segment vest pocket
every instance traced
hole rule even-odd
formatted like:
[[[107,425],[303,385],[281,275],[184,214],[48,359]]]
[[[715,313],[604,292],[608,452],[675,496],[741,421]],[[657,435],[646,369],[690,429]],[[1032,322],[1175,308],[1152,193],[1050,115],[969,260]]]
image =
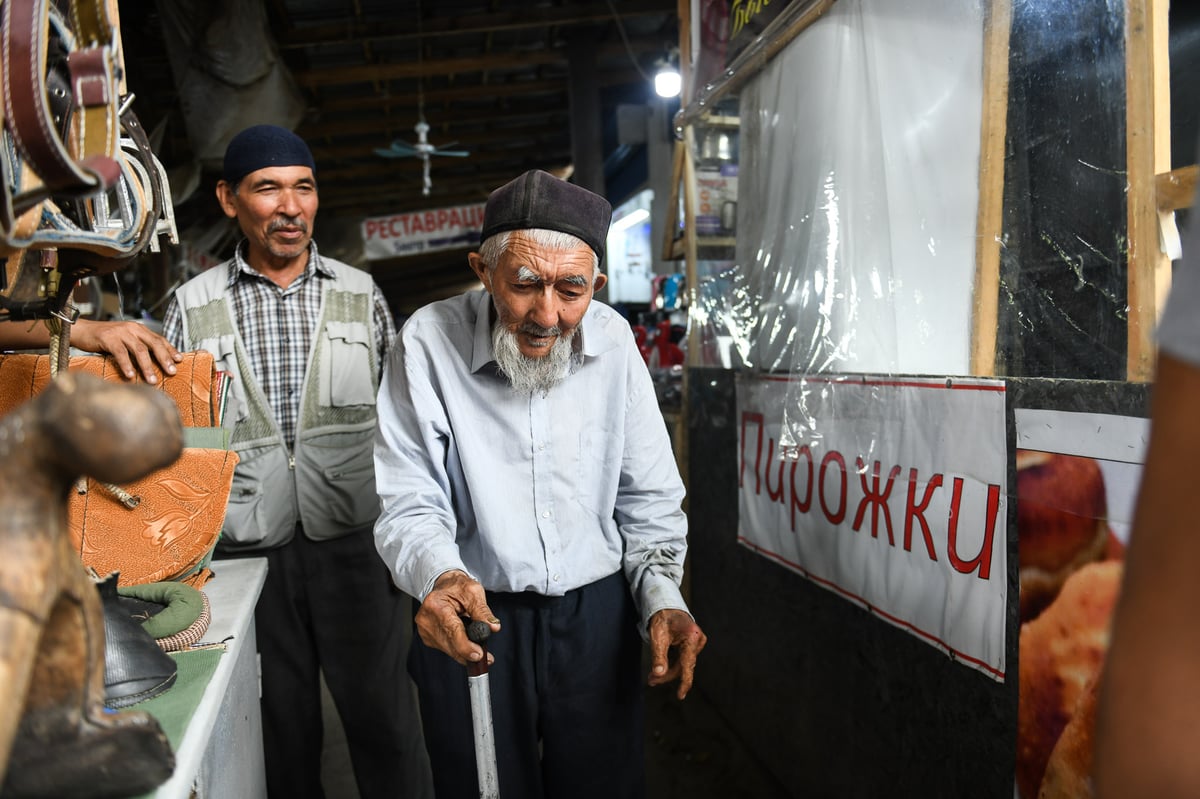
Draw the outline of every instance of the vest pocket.
[[[320,341],[321,348],[318,380],[319,404],[328,407],[338,407],[374,405],[376,392],[371,355],[372,348],[370,330],[366,324],[359,322],[331,322],[325,324]]]
[[[231,550],[272,548],[290,540],[294,534],[296,522],[286,458],[279,455],[277,450],[269,448],[259,451],[257,458],[251,451],[241,453],[241,460],[236,470],[230,495],[221,541]]]
[[[320,518],[322,523],[306,526],[306,534],[315,539],[333,538],[372,525],[379,514],[379,501],[375,485],[373,450],[371,446],[373,429],[362,432],[322,436],[319,444],[309,440],[303,443],[305,457],[317,474],[322,488],[318,495],[303,491],[300,498],[305,520]]]

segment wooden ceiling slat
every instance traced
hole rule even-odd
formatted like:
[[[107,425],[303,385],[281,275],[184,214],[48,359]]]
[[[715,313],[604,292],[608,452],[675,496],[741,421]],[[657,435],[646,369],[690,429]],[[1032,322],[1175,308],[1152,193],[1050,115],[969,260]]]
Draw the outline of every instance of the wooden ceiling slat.
[[[463,73],[488,72],[499,70],[527,70],[552,65],[567,68],[567,52],[565,48],[557,48],[519,52],[491,52],[473,56],[424,60],[421,64],[415,60],[393,63],[367,64],[315,67],[295,72],[293,76],[300,86],[311,89],[317,87],[391,80],[425,78]],[[634,56],[662,53],[663,43],[660,38],[644,37],[629,41]],[[629,54],[623,43],[600,46],[597,51],[597,59],[619,59],[628,62]]]
[[[400,79],[461,72],[474,72],[497,69],[525,69],[542,64],[565,64],[565,55],[555,51],[520,53],[497,53],[475,56],[430,60],[419,63],[415,60],[397,63],[352,65],[315,68],[299,72],[293,76],[299,85],[309,88],[325,86]]]
[[[432,127],[428,138],[436,144],[437,132],[451,126],[475,128],[486,127],[490,130],[478,135],[477,141],[485,142],[509,132],[519,135],[522,129],[514,124],[537,120],[542,122],[541,129],[548,122],[567,118],[568,112],[567,105],[563,102],[555,104],[541,104],[537,107],[522,109],[498,109],[494,110],[426,113],[426,121]],[[393,110],[386,118],[377,115],[341,118],[336,121],[302,124],[296,131],[305,139],[314,142],[333,137],[347,137],[377,135],[389,129],[402,138],[411,136],[419,114],[417,108]],[[371,146],[385,146],[387,141],[376,141]],[[464,132],[452,134],[457,138],[468,134]]]
[[[401,15],[392,20],[351,21],[324,22],[293,29],[280,37],[280,47],[285,50],[354,43],[361,41],[403,40],[436,36],[492,33],[501,30],[521,30],[612,21],[612,14],[606,3],[582,6],[573,6],[425,19],[419,35],[412,20]],[[639,0],[636,5],[628,4],[618,10],[623,18],[665,14],[675,11],[675,0]]]
[[[560,138],[568,134],[563,125],[550,123],[496,128],[488,130],[476,130],[454,135],[454,139],[460,147],[470,148],[477,145],[487,145],[492,153],[517,146],[522,146],[525,141]],[[313,142],[310,146],[318,163],[327,163],[352,158],[368,158],[374,163],[365,170],[376,169],[383,158],[374,154],[374,148],[387,146],[390,140],[380,132],[379,140],[352,144],[341,144],[333,146],[322,146]],[[337,180],[356,177],[357,173],[351,167],[349,172],[337,171]],[[449,157],[435,157],[439,162],[453,162],[459,160]],[[396,163],[420,163],[416,158],[410,160],[396,159]],[[411,139],[410,132],[392,138]],[[434,141],[434,145],[450,143]]]
[[[511,96],[533,96],[566,92],[566,77],[561,80],[525,80],[448,88],[424,89],[426,104],[447,103],[462,100]],[[322,99],[321,107],[323,111],[336,112],[358,110],[366,108],[394,108],[400,106],[416,109],[417,103],[411,92],[400,92],[390,93],[386,90],[381,94],[354,97],[336,96]],[[630,82],[628,78],[620,82]]]
[[[386,190],[361,190],[356,192],[340,187],[332,192],[322,190],[320,199],[323,214],[332,211],[341,215],[380,216],[426,209],[449,207],[484,201],[491,191],[530,168],[541,168],[550,171],[562,170],[570,164],[570,154],[541,159],[536,162],[514,163],[510,168],[483,173],[469,178],[457,178],[438,174],[434,167],[432,194],[428,197],[422,196],[419,177],[407,186],[393,184],[393,188]]]

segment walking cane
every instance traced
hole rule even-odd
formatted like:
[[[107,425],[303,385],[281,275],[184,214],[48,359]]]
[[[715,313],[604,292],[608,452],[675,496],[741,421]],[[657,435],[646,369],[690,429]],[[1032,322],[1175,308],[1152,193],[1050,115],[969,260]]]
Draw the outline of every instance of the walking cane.
[[[483,648],[483,657],[478,661],[467,666],[480,799],[500,799],[499,790],[488,669],[488,654],[486,642],[492,632],[489,625],[482,621],[469,621],[466,625],[468,638]]]

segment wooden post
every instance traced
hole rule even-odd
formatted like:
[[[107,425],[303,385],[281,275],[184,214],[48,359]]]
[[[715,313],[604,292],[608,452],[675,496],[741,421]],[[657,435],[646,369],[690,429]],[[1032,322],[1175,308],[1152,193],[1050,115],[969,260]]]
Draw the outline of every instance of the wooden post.
[[[687,307],[689,316],[687,345],[681,383],[680,411],[675,421],[674,435],[676,463],[685,487],[684,512],[688,510],[690,478],[688,421],[690,415],[689,390],[689,372],[696,362],[698,346],[695,327],[690,318],[695,311],[694,305],[697,294],[695,280],[695,260],[696,256],[693,201],[695,197],[694,172],[688,168],[692,161],[691,125],[685,128],[684,141],[676,143],[675,159],[672,175],[672,206],[667,215],[673,220],[677,217],[678,193],[682,180],[684,198],[685,287],[689,301]],[[691,0],[678,0],[677,5],[680,52],[681,98],[689,99],[692,91]],[[690,555],[686,559],[680,588],[685,601],[690,602],[692,593]],[[673,244],[674,223],[667,227],[668,247]]]
[[[1200,175],[1200,165],[1193,164],[1189,166],[1180,167],[1166,173],[1161,173],[1156,176],[1156,185],[1157,207],[1160,212],[1176,210],[1191,207],[1193,202],[1197,180]]]
[[[983,92],[977,226],[976,271],[974,284],[971,341],[970,374],[990,376],[995,374],[999,300],[1000,242],[1002,233],[1008,93],[1009,47],[1012,8],[1010,0],[991,0],[984,32]]]
[[[683,177],[683,168],[686,146],[683,141],[676,141],[674,145],[670,192],[665,215],[661,256],[662,260],[676,260],[679,256],[675,235],[679,225],[679,210],[681,182]]]
[[[569,121],[571,136],[572,160],[575,166],[574,179],[577,184],[603,196],[605,191],[599,87],[596,69],[597,46],[595,32],[589,26],[574,31],[568,35],[569,107]]]
[[[1170,211],[1159,211],[1155,175],[1170,171],[1169,78],[1169,59],[1167,42],[1168,0],[1126,0],[1126,79],[1127,223],[1128,245],[1127,300],[1128,309],[1126,380],[1143,383],[1152,379],[1155,356],[1153,335],[1158,316],[1170,284],[1170,261],[1160,246],[1160,217]]]
[[[696,183],[695,158],[695,139],[693,127],[689,126],[684,130],[684,150],[682,170],[684,218],[684,251],[685,279],[689,300],[689,307],[693,305],[697,296],[698,280],[698,253],[697,234],[695,228],[698,203],[698,191]],[[695,325],[688,325],[689,333],[686,357],[686,366],[694,366],[698,364],[699,348],[699,339]]]

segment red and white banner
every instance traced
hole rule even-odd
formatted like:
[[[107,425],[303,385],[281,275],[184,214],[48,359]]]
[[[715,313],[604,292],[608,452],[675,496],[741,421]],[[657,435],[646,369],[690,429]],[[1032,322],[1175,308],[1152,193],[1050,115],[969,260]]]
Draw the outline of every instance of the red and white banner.
[[[835,592],[1000,682],[1005,678],[1007,468],[1004,382],[978,379],[745,377],[738,381],[739,449],[739,543]],[[803,444],[783,444],[786,405],[803,396],[803,414],[814,428]]]
[[[392,258],[456,248],[476,248],[483,221],[485,203],[467,205],[368,218],[361,223],[365,257],[369,260]]]

